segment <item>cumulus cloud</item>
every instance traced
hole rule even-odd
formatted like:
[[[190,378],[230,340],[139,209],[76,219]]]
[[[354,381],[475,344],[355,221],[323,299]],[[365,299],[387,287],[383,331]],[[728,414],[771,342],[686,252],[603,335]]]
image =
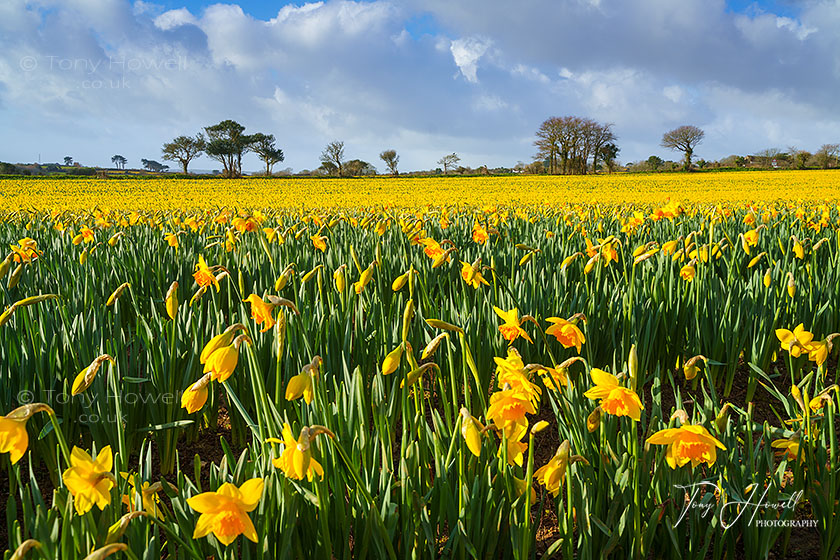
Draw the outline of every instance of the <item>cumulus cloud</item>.
[[[450,50],[455,63],[466,80],[472,83],[478,83],[477,72],[478,62],[491,46],[491,41],[480,37],[468,37],[451,41],[450,46]]]

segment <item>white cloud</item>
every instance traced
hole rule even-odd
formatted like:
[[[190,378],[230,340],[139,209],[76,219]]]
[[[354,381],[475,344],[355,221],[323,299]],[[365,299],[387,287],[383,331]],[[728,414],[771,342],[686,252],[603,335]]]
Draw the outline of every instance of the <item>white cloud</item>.
[[[154,23],[157,28],[167,31],[180,26],[189,24],[193,25],[197,24],[197,19],[185,8],[178,9],[166,11],[154,19]]]
[[[487,39],[479,37],[467,37],[451,41],[450,46],[450,50],[454,61],[461,73],[468,82],[474,83],[478,83],[477,72],[478,63],[493,43]]]

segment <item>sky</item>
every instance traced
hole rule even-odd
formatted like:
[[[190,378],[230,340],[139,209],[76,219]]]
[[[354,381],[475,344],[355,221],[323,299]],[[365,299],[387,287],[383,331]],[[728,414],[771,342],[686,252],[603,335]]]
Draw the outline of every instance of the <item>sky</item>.
[[[817,150],[822,143],[840,143],[840,0],[517,0],[329,0],[311,3],[269,2],[208,3],[197,0],[1,0],[0,5],[0,162],[55,162],[68,155],[85,165],[110,166],[111,155],[125,155],[129,167],[140,167],[140,158],[161,160],[161,144],[181,134],[192,135],[224,119],[238,120],[248,131],[274,134],[287,159],[278,168],[311,169],[318,167],[320,153],[329,141],[344,140],[346,157],[364,159],[384,171],[380,151],[397,149],[402,170],[434,169],[442,155],[458,152],[462,165],[498,167],[534,160],[534,133],[546,117],[575,115],[613,124],[622,163],[654,156],[677,160],[679,155],[659,146],[663,133],[683,124],[697,125],[707,133],[695,156],[710,160],[772,148]],[[205,157],[192,164],[197,170],[221,167]],[[261,164],[252,154],[243,162],[246,170],[258,170]]]

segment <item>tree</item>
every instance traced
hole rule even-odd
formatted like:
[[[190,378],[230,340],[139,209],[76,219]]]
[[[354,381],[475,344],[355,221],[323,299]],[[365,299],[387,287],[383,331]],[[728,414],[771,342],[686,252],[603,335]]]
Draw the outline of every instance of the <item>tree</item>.
[[[376,175],[376,168],[369,163],[358,159],[348,161],[344,164],[344,168],[346,176],[355,176]]]
[[[591,147],[592,159],[592,168],[593,172],[597,172],[598,167],[597,162],[603,147],[609,143],[614,143],[616,137],[612,130],[612,123],[602,124],[589,120],[586,124],[588,143]],[[584,159],[584,164],[583,171],[586,172],[586,164]]]
[[[120,169],[124,169],[127,162],[127,160],[124,156],[120,155],[114,155],[111,159],[112,163],[114,164],[116,168]]]
[[[693,125],[684,125],[663,134],[661,146],[677,151],[682,151],[685,155],[684,170],[690,172],[692,155],[696,146],[702,142],[705,134],[703,130]]]
[[[399,157],[397,153],[394,149],[389,149],[382,152],[379,157],[383,160],[388,168],[392,175],[398,176],[399,174],[397,167],[399,161]]]
[[[664,162],[661,158],[655,155],[651,155],[646,161],[648,166],[651,171],[656,171],[663,166]]]
[[[827,169],[832,166],[840,153],[840,144],[823,144],[818,151],[814,154],[817,164],[823,169]]]
[[[159,173],[166,170],[170,167],[160,163],[154,160],[141,159],[141,163],[145,169],[149,171]]]
[[[178,161],[182,167],[184,175],[188,175],[188,166],[191,161],[199,156],[205,151],[207,144],[203,135],[199,133],[194,138],[189,136],[181,136],[177,137],[172,141],[163,145],[162,150],[163,155],[162,158],[167,161]]]
[[[241,176],[242,172],[241,162],[243,154],[250,150],[251,138],[244,134],[245,127],[234,120],[226,120],[212,126],[204,127],[208,138],[205,152],[208,156],[222,163],[225,177],[234,177]]]
[[[71,166],[73,163],[73,158],[69,156],[66,156],[62,159],[64,159],[64,162],[65,166]]]
[[[444,174],[448,173],[449,168],[454,166],[460,162],[460,157],[455,153],[443,156],[440,160],[436,161],[439,165],[443,166],[443,170]]]
[[[260,133],[256,133],[250,137],[251,141],[250,145],[251,149],[266,166],[266,176],[270,176],[272,166],[277,163],[284,161],[284,154],[282,150],[276,147],[274,135],[268,135]]]
[[[615,170],[616,164],[616,159],[620,150],[615,143],[610,142],[602,146],[600,150],[600,155],[606,166],[609,173],[611,173]]]
[[[768,148],[755,153],[761,167],[770,168],[775,160],[781,155],[781,150],[777,148]]]
[[[592,169],[597,169],[598,159],[602,157],[601,149],[604,145],[615,142],[616,138],[611,129],[612,125],[599,123],[594,120],[571,116],[551,117],[542,123],[536,133],[537,139],[534,144],[537,148],[536,159],[543,162],[548,173],[555,174],[585,174],[589,168],[591,156]]]
[[[331,175],[336,174],[339,176],[343,176],[344,172],[344,142],[336,140],[329,143],[322,152],[320,159],[323,167],[329,171]]]

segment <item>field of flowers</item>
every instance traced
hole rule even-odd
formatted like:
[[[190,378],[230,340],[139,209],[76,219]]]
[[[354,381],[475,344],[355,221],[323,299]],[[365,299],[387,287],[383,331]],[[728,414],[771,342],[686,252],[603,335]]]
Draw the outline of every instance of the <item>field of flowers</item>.
[[[804,554],[829,560],[840,550],[836,337],[840,327],[840,175],[829,171],[636,176],[306,180],[124,179],[96,180],[0,179],[0,414],[0,487],[5,493],[4,558],[256,559],[261,558],[752,558]]]

